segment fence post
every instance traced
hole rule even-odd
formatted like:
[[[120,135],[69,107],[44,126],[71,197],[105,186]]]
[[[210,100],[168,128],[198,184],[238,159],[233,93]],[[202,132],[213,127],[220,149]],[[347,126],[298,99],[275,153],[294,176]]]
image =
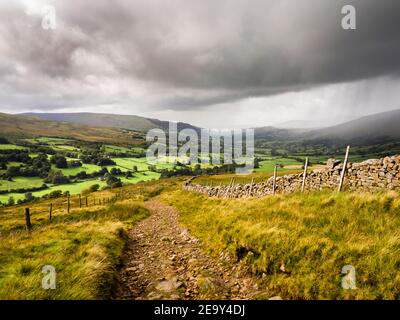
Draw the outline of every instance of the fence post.
[[[50,203],[49,213],[49,217],[50,223],[52,220],[52,211],[53,205],[54,204]]]
[[[275,195],[276,181],[277,170],[277,166],[275,163],[274,167],[273,180],[273,195]]]
[[[253,188],[254,178],[252,178],[250,185],[249,191],[248,194],[249,198],[251,196],[252,188]]]
[[[68,193],[67,202],[67,213],[70,213],[70,196]]]
[[[26,228],[28,232],[31,231],[32,228],[30,218],[30,210],[29,208],[25,208],[25,222]]]
[[[349,154],[350,146],[347,146],[346,151],[345,157],[343,165],[343,168],[341,173],[339,186],[338,188],[338,192],[340,192],[342,188],[347,164]]]
[[[78,197],[79,195],[79,208],[81,208],[82,207],[81,196],[79,193]]]
[[[219,197],[222,186],[222,182],[221,181],[217,192],[217,197]]]
[[[230,182],[227,189],[225,193],[225,197],[228,197],[229,193],[233,180],[233,178],[231,178]]]
[[[302,183],[301,188],[301,192],[304,192],[305,185],[305,181],[307,173],[308,161],[308,157],[306,157],[304,168]]]
[[[86,195],[85,200],[85,206],[88,207],[88,199]]]
[[[231,198],[232,197],[232,193],[234,189],[236,180],[234,177],[232,181],[232,187],[231,185],[230,192],[228,194],[228,198]]]

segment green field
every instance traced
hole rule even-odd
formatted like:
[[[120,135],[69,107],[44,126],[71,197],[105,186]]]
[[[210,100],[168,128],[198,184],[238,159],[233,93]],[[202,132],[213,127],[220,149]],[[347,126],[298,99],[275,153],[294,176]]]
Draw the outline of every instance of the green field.
[[[278,170],[283,171],[281,170],[296,169],[301,169],[301,168],[303,164],[293,159],[288,158],[276,157],[273,157],[269,158],[265,158],[265,160],[260,161],[259,166],[260,167],[254,170],[256,172],[273,172],[275,164],[279,165]],[[280,166],[281,164],[283,167],[282,169]]]
[[[9,190],[22,188],[26,188],[27,186],[32,187],[40,187],[44,183],[42,179],[38,177],[16,177],[12,179],[14,180],[12,181],[4,180],[0,180],[0,190]]]
[[[0,150],[23,150],[27,148],[20,146],[13,144],[0,144]]]
[[[24,139],[22,140],[33,144],[48,144],[52,145],[63,144],[67,144],[72,142],[75,140],[61,138],[49,137],[38,137],[40,138]]]
[[[75,175],[82,171],[84,171],[88,174],[101,170],[101,167],[96,165],[88,164],[84,164],[80,167],[70,168],[57,169],[55,165],[51,165],[54,170],[60,170],[62,171],[64,175]]]
[[[133,170],[133,166],[137,166],[139,172],[140,171],[147,171],[148,169],[148,165],[146,162],[146,158],[112,158],[112,160],[116,162],[117,167],[123,171],[131,171]]]

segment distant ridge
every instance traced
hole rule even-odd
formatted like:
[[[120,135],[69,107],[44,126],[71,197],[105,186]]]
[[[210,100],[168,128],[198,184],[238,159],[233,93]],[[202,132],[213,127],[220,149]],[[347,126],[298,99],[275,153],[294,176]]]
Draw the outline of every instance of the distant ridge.
[[[125,115],[101,113],[91,113],[86,112],[82,113],[23,113],[19,115],[34,117],[43,120],[62,122],[72,123],[98,127],[120,128],[142,132],[146,132],[151,129],[156,128],[160,128],[167,129],[169,122],[155,119],[152,119],[134,115]],[[186,123],[178,122],[178,129],[191,128],[197,131],[199,128]]]
[[[68,136],[78,135],[78,132],[71,132],[71,130],[83,130],[83,125],[86,131],[91,128],[91,139],[95,139],[94,134],[100,135],[98,139],[107,139],[107,132],[114,137],[118,136],[125,129],[131,132],[137,132],[138,136],[143,137],[148,130],[155,128],[168,129],[169,122],[132,115],[122,115],[98,113],[26,113],[17,115],[0,114],[0,135],[28,135],[29,133],[46,135],[63,134],[67,132]],[[297,142],[306,141],[312,143],[350,143],[356,145],[376,144],[390,142],[400,142],[400,109],[367,116],[334,126],[318,129],[294,129],[278,128],[270,126],[255,128],[255,138],[271,141],[290,141]],[[178,129],[191,128],[199,132],[200,128],[186,123],[177,122]],[[43,124],[46,120],[51,124]]]

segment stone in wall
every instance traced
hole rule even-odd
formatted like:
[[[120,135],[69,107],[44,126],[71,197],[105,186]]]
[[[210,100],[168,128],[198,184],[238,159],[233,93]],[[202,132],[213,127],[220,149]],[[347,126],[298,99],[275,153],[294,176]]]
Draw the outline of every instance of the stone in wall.
[[[371,159],[358,163],[347,162],[344,187],[353,190],[375,191],[376,190],[386,189],[393,190],[400,189],[400,155],[379,159]],[[232,186],[204,186],[192,183],[194,176],[183,183],[183,188],[187,190],[202,193],[212,197],[233,198],[250,197],[260,197],[273,194],[273,178],[269,178],[267,181],[251,185],[250,184],[235,184]],[[321,170],[314,170],[306,176],[305,190],[321,190],[325,188],[335,189],[338,186],[343,165],[339,160],[329,159],[325,169]],[[301,187],[303,177],[302,173],[277,177],[275,193],[289,193],[299,191]]]

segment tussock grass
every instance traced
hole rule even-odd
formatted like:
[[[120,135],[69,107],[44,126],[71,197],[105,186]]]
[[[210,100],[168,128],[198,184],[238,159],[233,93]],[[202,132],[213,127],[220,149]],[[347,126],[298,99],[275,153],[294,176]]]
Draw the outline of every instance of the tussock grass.
[[[19,214],[21,207],[11,208],[1,213],[0,260],[0,299],[99,299],[109,297],[115,278],[118,264],[126,241],[125,230],[150,213],[143,207],[140,198],[145,196],[138,195],[138,199],[126,200],[118,202],[109,206],[98,206],[87,209],[75,209],[69,215],[64,211],[56,212],[51,223],[47,219],[46,213],[33,214],[33,231],[29,233],[22,229],[23,223]],[[56,268],[56,290],[44,290],[41,285],[43,275],[42,270],[43,265],[51,265]],[[39,211],[43,203],[33,204],[32,212]],[[19,227],[13,229],[14,224]]]
[[[214,199],[195,193],[178,190],[173,192],[161,194],[162,199],[177,208],[181,213],[181,220],[194,234],[200,238],[212,254],[218,254],[224,250],[228,250],[239,259],[250,265],[255,274],[265,274],[260,280],[260,288],[264,288],[268,296],[278,295],[290,299],[400,299],[400,195],[394,192],[376,193],[346,193],[337,194],[330,191],[315,192],[303,194],[298,193],[257,199]],[[356,290],[344,290],[341,286],[341,270],[344,265],[353,265],[356,270]],[[286,272],[280,270],[283,264]]]

